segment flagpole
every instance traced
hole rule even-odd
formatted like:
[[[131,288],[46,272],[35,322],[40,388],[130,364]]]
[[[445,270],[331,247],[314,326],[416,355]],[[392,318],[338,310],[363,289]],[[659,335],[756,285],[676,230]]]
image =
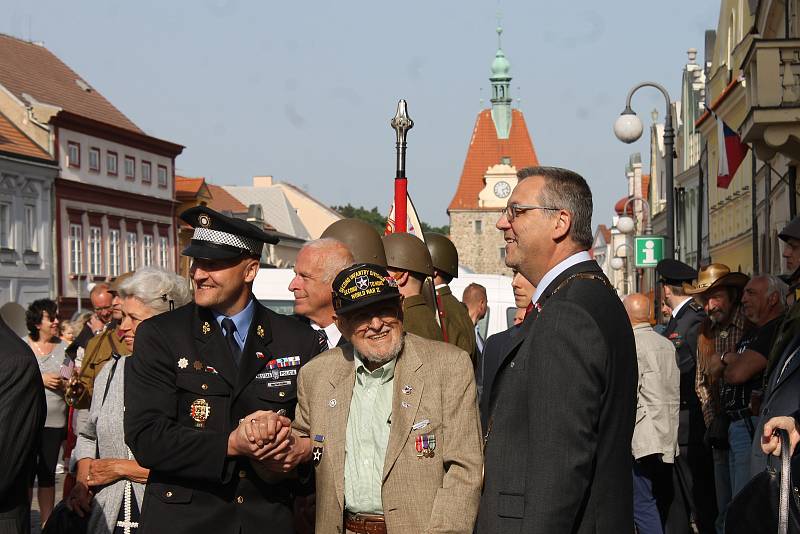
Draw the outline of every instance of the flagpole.
[[[413,127],[413,120],[408,116],[407,109],[407,103],[403,98],[398,102],[396,114],[391,121],[391,127],[396,131],[396,172],[394,190],[394,201],[395,209],[394,232],[407,232],[407,179],[405,170],[406,148],[406,140],[408,131]]]

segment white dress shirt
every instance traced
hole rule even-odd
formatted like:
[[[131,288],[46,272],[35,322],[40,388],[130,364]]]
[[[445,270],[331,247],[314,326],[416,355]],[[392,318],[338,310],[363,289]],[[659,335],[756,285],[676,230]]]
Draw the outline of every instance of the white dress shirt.
[[[579,263],[592,260],[592,258],[588,251],[581,251],[570,256],[559,263],[547,272],[540,281],[532,298],[532,303],[537,303],[542,294],[549,285],[562,273],[571,267]]]
[[[321,327],[312,321],[310,321],[310,326],[315,330],[323,330],[327,336],[328,348],[331,349],[337,346],[342,336],[340,331],[338,329],[335,322],[331,324],[324,328]]]

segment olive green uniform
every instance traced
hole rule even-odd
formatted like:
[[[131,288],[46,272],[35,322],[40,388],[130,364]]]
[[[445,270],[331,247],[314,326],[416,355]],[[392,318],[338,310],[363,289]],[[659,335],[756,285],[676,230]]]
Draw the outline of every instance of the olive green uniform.
[[[443,341],[442,331],[436,319],[434,312],[426,302],[422,295],[415,295],[403,298],[403,312],[404,318],[403,322],[404,330],[408,333],[412,333],[431,340]]]
[[[88,409],[91,405],[95,377],[99,374],[103,367],[111,358],[112,352],[122,356],[130,355],[130,351],[124,343],[119,340],[116,327],[112,326],[107,328],[101,333],[93,337],[88,343],[85,350],[78,381],[83,385],[84,391],[71,405],[76,409]]]
[[[448,285],[435,289],[440,303],[440,314],[443,315],[443,321],[448,342],[457,346],[467,352],[470,356],[474,366],[476,359],[476,344],[474,326],[468,314],[467,307],[453,296]]]

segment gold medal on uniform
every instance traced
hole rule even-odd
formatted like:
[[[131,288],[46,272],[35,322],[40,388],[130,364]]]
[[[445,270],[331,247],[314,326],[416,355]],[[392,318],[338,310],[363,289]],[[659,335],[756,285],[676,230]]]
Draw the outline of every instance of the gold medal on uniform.
[[[204,399],[197,399],[190,405],[190,416],[195,422],[195,427],[200,428],[204,428],[206,421],[210,415],[211,411],[210,404]]]

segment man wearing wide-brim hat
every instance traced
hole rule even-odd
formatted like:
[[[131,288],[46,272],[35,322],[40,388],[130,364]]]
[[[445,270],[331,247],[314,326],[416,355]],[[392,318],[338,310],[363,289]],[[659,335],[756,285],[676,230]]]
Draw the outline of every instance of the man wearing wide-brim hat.
[[[746,321],[741,304],[742,290],[749,280],[747,274],[731,271],[725,264],[713,263],[701,269],[693,284],[683,283],[684,291],[695,298],[703,307],[707,316],[701,327],[698,339],[697,370],[695,388],[703,410],[704,419],[707,427],[706,440],[713,450],[716,494],[718,511],[717,524],[724,520],[726,508],[732,497],[728,457],[727,429],[729,422],[721,410],[719,396],[724,366],[722,359],[727,352],[734,352],[744,332]]]

